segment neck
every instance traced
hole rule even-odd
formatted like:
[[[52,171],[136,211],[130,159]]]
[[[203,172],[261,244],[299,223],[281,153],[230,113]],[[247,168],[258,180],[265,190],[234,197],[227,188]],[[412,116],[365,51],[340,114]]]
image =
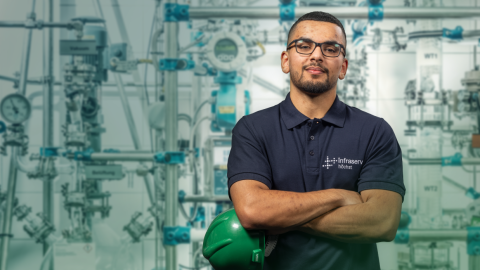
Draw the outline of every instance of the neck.
[[[311,119],[315,118],[319,119],[323,118],[333,104],[336,97],[336,87],[326,92],[319,94],[314,94],[306,93],[296,88],[295,86],[291,85],[290,90],[290,97],[293,104],[300,112]]]

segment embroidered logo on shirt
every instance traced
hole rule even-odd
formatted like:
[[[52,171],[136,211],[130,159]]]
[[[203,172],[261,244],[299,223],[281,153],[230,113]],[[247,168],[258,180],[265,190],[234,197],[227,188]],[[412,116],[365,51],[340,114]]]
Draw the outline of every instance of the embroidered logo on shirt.
[[[327,158],[322,166],[323,167],[327,169],[334,166],[334,164],[338,163],[337,164],[339,169],[349,169],[349,170],[353,169],[353,165],[361,165],[363,164],[363,160],[356,160],[338,157],[337,159],[333,158],[334,159],[329,159],[328,155]]]

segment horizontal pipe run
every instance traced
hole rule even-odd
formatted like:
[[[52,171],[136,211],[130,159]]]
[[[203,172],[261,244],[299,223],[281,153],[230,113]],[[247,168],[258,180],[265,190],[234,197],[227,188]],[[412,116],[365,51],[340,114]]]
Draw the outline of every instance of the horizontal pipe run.
[[[92,153],[90,157],[90,160],[95,161],[122,161],[143,162],[154,161],[154,154],[150,153]]]
[[[227,196],[221,196],[211,197],[195,195],[188,195],[184,197],[184,202],[215,202],[230,201],[229,197]]]
[[[424,230],[409,230],[409,243],[423,241],[467,241],[467,237],[468,233],[467,230],[444,230],[426,229]]]
[[[468,7],[464,8],[454,8],[450,7],[446,8],[420,8],[398,7],[385,7],[384,12],[384,19],[447,19],[480,17],[480,9]],[[223,8],[201,7],[193,7],[189,9],[190,19],[230,18],[266,19],[279,19],[280,13],[278,7],[233,7]],[[307,13],[320,10],[331,14],[340,19],[369,19],[368,7],[295,7],[295,18],[297,19]]]
[[[71,23],[50,22],[36,21],[28,22],[30,21],[0,21],[0,27],[5,28],[39,28],[37,29],[46,28],[51,28],[49,27],[58,28],[73,28],[73,24]]]
[[[410,166],[411,165],[442,165],[442,159],[440,158],[410,158],[412,159],[407,159]],[[461,161],[461,165],[480,165],[480,158],[462,158]]]

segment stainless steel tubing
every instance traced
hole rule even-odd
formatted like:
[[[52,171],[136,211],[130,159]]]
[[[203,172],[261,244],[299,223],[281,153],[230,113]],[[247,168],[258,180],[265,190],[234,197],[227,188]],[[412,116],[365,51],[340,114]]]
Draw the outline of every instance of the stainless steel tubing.
[[[384,19],[431,19],[440,18],[444,19],[453,18],[463,18],[480,17],[480,9],[468,7],[466,8],[419,8],[397,7],[386,7],[384,11]],[[223,8],[201,7],[193,7],[189,9],[190,19],[228,18],[268,19],[279,19],[279,7],[233,7]],[[340,19],[368,19],[368,7],[295,7],[295,17],[298,18],[307,13],[320,10],[331,14]]]
[[[409,230],[409,243],[420,241],[467,241],[467,237],[468,233],[467,230],[448,230],[442,229],[440,230],[433,229],[429,230]]]
[[[92,153],[91,156],[91,160],[94,161],[121,161],[142,162],[154,161],[154,156],[153,154],[131,153],[127,154],[121,153]]]
[[[118,0],[111,0],[112,6],[113,11],[115,16],[120,34],[123,42],[127,43],[127,55],[134,55],[133,51],[123,18]],[[143,83],[140,76],[138,69],[137,69],[130,72],[133,77],[136,87],[141,99],[141,104],[144,109],[148,105],[146,93],[146,89],[144,89]]]
[[[136,150],[141,150],[141,145],[139,137],[136,126],[134,121],[129,102],[128,101],[124,85],[122,78],[120,74],[114,72],[115,84],[117,86],[119,93],[122,105],[129,129],[134,146]],[[150,183],[150,179],[147,175],[143,177],[149,199],[152,206],[156,204],[154,198],[154,194]],[[99,1],[97,0],[97,6],[100,12],[102,18],[104,19],[103,12]],[[146,161],[153,161],[153,154],[150,154],[150,159]],[[110,35],[108,38],[110,44],[111,44]],[[157,229],[159,225],[157,220]],[[139,154],[138,152],[134,154]],[[106,29],[106,23],[105,26]]]
[[[135,149],[139,150],[141,148],[139,136],[137,131],[131,110],[128,100],[126,96],[126,92],[123,83],[122,79],[120,74],[113,72],[120,96],[121,101],[125,116],[126,119],[129,127],[130,134],[132,138],[134,145]]]
[[[166,110],[165,145],[166,151],[177,151],[178,125],[178,75],[176,71],[165,71],[165,102]],[[178,200],[178,186],[177,165],[166,165],[165,202],[165,226],[177,226]],[[164,22],[165,32],[164,31],[165,48],[165,55],[171,58],[178,58],[178,23],[174,22]],[[177,251],[176,246],[167,245],[165,248],[166,270],[177,270],[178,265],[177,260]],[[165,2],[176,3],[176,0],[168,0]]]
[[[48,38],[47,65],[47,76],[48,78],[46,88],[44,88],[43,103],[43,147],[54,147],[53,120],[53,95],[54,97],[53,88],[54,79],[53,74],[54,46],[53,41],[53,27],[48,30]],[[43,214],[48,219],[51,224],[54,224],[54,199],[52,178],[48,177],[43,183]],[[48,4],[49,12],[49,22],[53,22],[53,0],[49,0]],[[50,246],[45,242],[43,246],[43,252],[45,255]]]
[[[21,28],[25,27],[25,22],[23,21],[0,21],[0,27],[5,28],[11,27],[14,28]]]
[[[442,163],[442,159],[438,158],[415,158],[411,159],[407,159],[410,166],[411,165],[441,165]],[[462,158],[461,160],[461,164],[464,165],[480,165],[480,158]]]
[[[19,93],[25,95],[26,91],[26,82],[28,77],[28,73],[30,56],[31,47],[32,35],[32,29],[28,29],[26,33],[26,39],[24,42],[24,44],[22,56],[21,71],[19,83]]]
[[[222,196],[212,197],[193,195],[186,195],[184,199],[185,202],[215,202],[230,201],[229,197],[227,196]]]
[[[5,203],[5,211],[3,219],[3,231],[1,236],[2,242],[1,247],[0,270],[7,270],[8,253],[12,223],[13,208],[14,204],[16,184],[17,174],[16,162],[18,151],[22,150],[17,147],[12,147],[10,159],[9,176],[8,180],[7,195]]]

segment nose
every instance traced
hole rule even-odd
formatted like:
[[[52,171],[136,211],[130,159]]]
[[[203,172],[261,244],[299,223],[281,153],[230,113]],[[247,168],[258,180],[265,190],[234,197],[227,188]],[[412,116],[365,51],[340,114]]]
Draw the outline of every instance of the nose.
[[[316,47],[312,53],[310,55],[310,60],[315,61],[322,61],[323,63],[324,57],[324,56],[321,50],[320,46],[316,46]]]

